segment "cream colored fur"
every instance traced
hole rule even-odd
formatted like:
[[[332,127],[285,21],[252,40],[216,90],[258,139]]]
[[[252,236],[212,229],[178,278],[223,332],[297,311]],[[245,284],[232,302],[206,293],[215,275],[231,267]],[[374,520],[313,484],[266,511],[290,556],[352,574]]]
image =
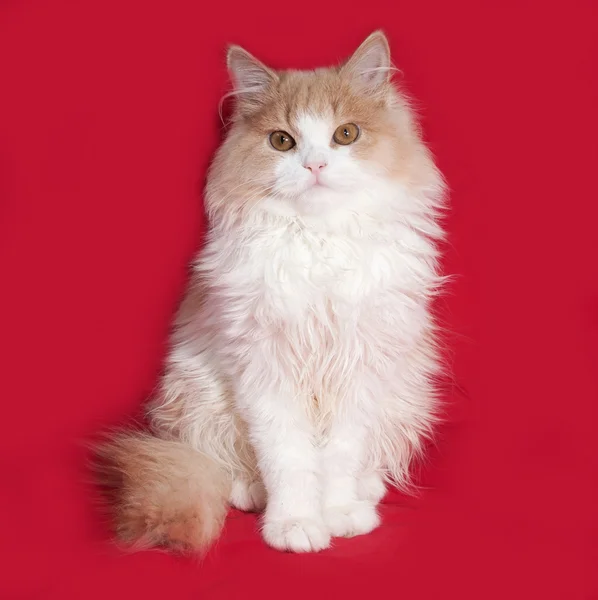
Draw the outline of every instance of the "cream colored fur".
[[[178,545],[202,549],[217,536],[227,502],[243,510],[264,510],[262,535],[268,544],[283,551],[319,551],[329,546],[332,537],[365,534],[380,524],[376,507],[388,483],[408,489],[410,465],[432,431],[437,407],[433,382],[439,370],[430,301],[439,288],[436,241],[443,235],[437,222],[443,194],[443,182],[420,136],[407,101],[390,81],[391,65],[386,37],[375,32],[342,67],[306,72],[273,72],[239,47],[230,48],[228,59],[236,105],[232,124],[209,172],[205,201],[211,222],[206,245],[196,259],[188,292],[176,319],[164,376],[149,409],[154,438],[131,433],[105,449],[111,471],[127,478],[118,498],[120,526],[125,538]],[[334,130],[346,122],[360,127],[359,139],[346,147],[332,142]],[[287,152],[276,151],[269,142],[270,133],[279,129],[292,136],[297,145]]]

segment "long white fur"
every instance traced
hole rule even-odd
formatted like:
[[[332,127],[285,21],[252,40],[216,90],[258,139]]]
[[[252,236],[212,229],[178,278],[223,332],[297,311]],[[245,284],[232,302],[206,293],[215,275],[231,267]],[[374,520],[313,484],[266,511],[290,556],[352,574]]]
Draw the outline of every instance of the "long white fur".
[[[177,320],[161,394],[151,410],[156,431],[180,439],[217,460],[234,479],[231,502],[241,508],[261,508],[268,495],[262,535],[275,548],[299,551],[319,550],[328,546],[332,537],[364,533],[379,525],[376,504],[384,493],[385,480],[405,489],[409,488],[409,463],[421,450],[435,419],[436,403],[433,381],[438,369],[429,304],[439,285],[435,240],[442,234],[436,220],[443,187],[438,173],[422,188],[405,187],[372,166],[355,159],[350,146],[332,149],[329,142],[337,125],[330,116],[305,113],[296,122],[301,140],[301,151],[281,155],[272,187],[239,220],[213,214],[207,243],[195,263],[192,288]],[[310,173],[301,163],[315,157],[328,163],[321,176],[325,187],[310,188]],[[365,66],[371,71],[387,69],[368,58]],[[215,199],[207,197],[208,210]]]

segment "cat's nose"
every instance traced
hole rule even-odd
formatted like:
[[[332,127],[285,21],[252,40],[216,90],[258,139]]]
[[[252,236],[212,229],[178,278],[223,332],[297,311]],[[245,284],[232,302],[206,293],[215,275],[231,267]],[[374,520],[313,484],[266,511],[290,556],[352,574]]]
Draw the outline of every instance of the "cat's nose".
[[[307,161],[303,164],[304,168],[309,169],[312,173],[317,174],[327,166],[327,162],[323,160],[315,160]]]

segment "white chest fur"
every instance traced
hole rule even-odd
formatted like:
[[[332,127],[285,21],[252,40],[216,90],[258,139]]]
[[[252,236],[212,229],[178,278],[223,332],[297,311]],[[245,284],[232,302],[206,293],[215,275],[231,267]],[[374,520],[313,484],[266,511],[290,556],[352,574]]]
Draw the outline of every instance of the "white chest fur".
[[[231,301],[242,302],[247,308],[251,307],[255,318],[269,324],[279,319],[285,323],[299,323],[310,313],[332,306],[335,313],[350,313],[368,304],[383,302],[385,295],[402,292],[412,297],[424,283],[429,269],[425,261],[418,256],[421,252],[421,239],[406,228],[400,240],[384,235],[368,235],[354,236],[335,234],[324,235],[292,225],[244,234],[235,240],[220,240],[213,242],[207,250],[207,260],[213,267],[216,261],[221,266],[210,273],[212,284]]]
[[[365,234],[329,233],[325,235],[292,223],[283,226],[241,231],[232,239],[214,238],[202,254],[202,269],[206,274],[210,291],[209,312],[219,327],[219,338],[232,370],[241,368],[259,352],[268,353],[278,364],[277,371],[317,396],[321,409],[345,394],[342,389],[359,370],[369,369],[386,378],[392,378],[399,354],[417,338],[426,320],[425,308],[419,299],[433,271],[426,258],[425,240],[411,229],[395,226],[392,230]]]

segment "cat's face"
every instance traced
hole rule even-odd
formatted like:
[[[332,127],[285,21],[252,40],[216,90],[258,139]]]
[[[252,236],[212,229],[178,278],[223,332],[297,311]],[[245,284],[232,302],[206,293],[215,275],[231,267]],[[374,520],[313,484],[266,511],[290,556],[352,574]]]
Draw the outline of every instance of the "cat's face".
[[[235,89],[236,111],[232,128],[214,166],[211,178],[216,184],[208,188],[208,202],[213,205],[223,203],[248,209],[258,205],[269,211],[281,214],[316,215],[344,208],[348,210],[361,210],[377,200],[372,195],[383,180],[396,176],[407,163],[415,139],[407,118],[401,119],[400,100],[390,82],[390,57],[387,40],[381,33],[371,35],[343,67],[303,72],[274,72],[237,46],[229,50],[228,63]]]

